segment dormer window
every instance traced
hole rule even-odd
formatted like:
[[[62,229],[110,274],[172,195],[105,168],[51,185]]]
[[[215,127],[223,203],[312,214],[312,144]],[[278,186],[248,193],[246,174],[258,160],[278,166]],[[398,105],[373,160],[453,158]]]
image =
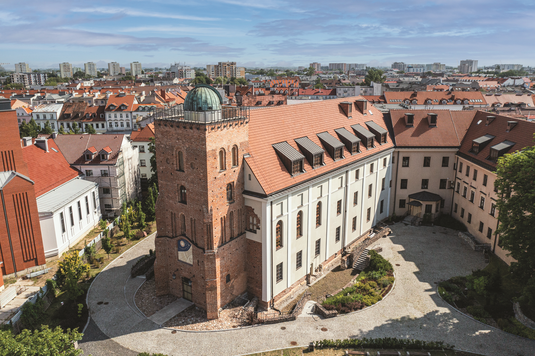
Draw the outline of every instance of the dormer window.
[[[317,135],[321,142],[328,152],[331,157],[335,160],[344,158],[343,155],[343,150],[344,144],[335,138],[327,132],[324,132]]]
[[[286,141],[271,145],[275,150],[278,156],[279,157],[289,173],[293,176],[304,172],[304,158],[306,157],[288,143]]]
[[[112,104],[112,105],[109,106],[109,109],[114,110],[116,109],[116,106]]]
[[[369,121],[365,123],[370,131],[375,135],[375,140],[381,144],[382,144],[386,143],[387,131],[387,130],[372,121]]]
[[[319,146],[307,137],[302,137],[294,140],[305,156],[310,165],[315,168],[323,165],[324,161],[324,150]]]
[[[334,129],[337,134],[339,139],[345,144],[346,148],[352,155],[360,152],[360,142],[361,140],[357,137],[344,128],[339,128],[341,129]]]
[[[407,113],[405,114],[405,118],[406,126],[408,126],[409,127],[414,125],[414,114],[412,113]]]
[[[429,126],[434,127],[437,125],[437,114],[433,113],[430,113],[428,114]]]
[[[352,125],[351,127],[355,132],[358,138],[360,138],[364,145],[367,149],[370,149],[374,147],[374,143],[375,135],[371,132],[366,129],[359,124],[355,124],[357,125]]]
[[[491,147],[490,152],[489,160],[496,162],[498,158],[502,156],[510,150],[510,148],[514,146],[515,144],[514,142],[508,141],[507,140]]]
[[[124,110],[128,107],[125,105],[121,105],[120,108],[122,110]]]
[[[471,152],[475,154],[477,154],[492,140],[495,136],[486,134],[488,135],[486,135],[482,136],[473,140]]]
[[[86,153],[85,158],[86,161],[90,161],[92,159],[92,155],[91,154],[87,154]]]

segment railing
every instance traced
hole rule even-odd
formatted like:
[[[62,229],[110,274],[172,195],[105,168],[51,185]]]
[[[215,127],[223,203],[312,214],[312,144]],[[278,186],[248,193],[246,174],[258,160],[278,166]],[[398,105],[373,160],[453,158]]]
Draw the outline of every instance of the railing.
[[[220,110],[208,111],[191,111],[185,112],[182,105],[178,105],[169,108],[165,108],[157,110],[149,117],[152,121],[157,120],[170,120],[183,122],[202,123],[206,124],[210,123],[214,123],[250,117],[250,107],[224,107]]]
[[[310,292],[305,292],[301,297],[291,312],[277,312],[279,311],[260,312],[256,313],[255,318],[257,323],[264,323],[269,324],[282,322],[286,321],[295,320],[299,316],[303,309],[310,296]]]

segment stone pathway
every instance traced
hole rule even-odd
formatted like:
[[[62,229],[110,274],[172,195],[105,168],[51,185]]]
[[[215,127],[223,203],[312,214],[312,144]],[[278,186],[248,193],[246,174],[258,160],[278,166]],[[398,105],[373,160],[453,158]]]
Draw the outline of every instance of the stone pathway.
[[[485,267],[483,255],[470,249],[452,230],[438,227],[417,227],[395,224],[391,235],[376,242],[384,251],[380,253],[393,264],[396,274],[396,286],[387,298],[374,306],[349,314],[330,319],[322,319],[318,317],[303,317],[291,322],[215,332],[191,332],[161,328],[148,319],[141,316],[127,303],[134,297],[125,295],[125,286],[129,278],[130,269],[138,257],[147,253],[150,248],[154,248],[154,238],[150,237],[135,246],[114,262],[96,278],[88,294],[88,301],[91,317],[97,330],[88,329],[80,347],[96,356],[99,346],[92,339],[94,333],[101,331],[108,339],[97,341],[105,348],[107,344],[129,351],[160,353],[171,355],[238,355],[286,347],[290,347],[292,342],[305,346],[311,341],[323,339],[398,337],[433,341],[438,340],[455,345],[457,349],[493,356],[514,355],[535,355],[535,341],[524,339],[484,325],[453,310],[437,296],[436,283],[457,275],[467,275],[473,270]],[[108,301],[107,305],[97,302]]]
[[[149,317],[150,320],[157,324],[161,326],[167,321],[171,319],[178,314],[194,304],[190,301],[183,299],[185,298],[180,298]]]

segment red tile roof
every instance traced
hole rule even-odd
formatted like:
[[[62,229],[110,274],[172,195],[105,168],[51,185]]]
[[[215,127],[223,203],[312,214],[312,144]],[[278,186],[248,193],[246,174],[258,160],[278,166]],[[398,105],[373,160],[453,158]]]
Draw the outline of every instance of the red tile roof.
[[[97,152],[96,148],[93,146],[90,147],[86,149],[86,150],[94,154],[95,153]]]
[[[121,93],[116,95],[110,95],[106,107],[106,111],[118,112],[125,111],[133,111],[133,106],[136,102],[135,95],[124,95],[123,97]],[[121,109],[121,105],[125,105],[126,107],[125,109]],[[112,107],[113,104],[113,109]]]
[[[143,129],[139,129],[136,131],[132,132],[130,137],[131,141],[138,142],[149,142],[151,137],[155,137],[154,129],[154,125],[155,124],[151,123],[146,125]]]
[[[108,154],[112,152],[112,149],[108,146],[105,147],[101,150],[104,151],[108,153]]]
[[[79,176],[79,172],[71,167],[53,140],[48,140],[49,153],[34,145],[27,146],[22,149],[24,161],[28,164],[29,178],[34,181],[34,185],[36,198],[59,186]]]
[[[68,162],[72,165],[95,165],[100,164],[111,165],[115,164],[120,153],[124,135],[120,134],[80,134],[78,135],[58,135],[56,139],[54,140]],[[97,152],[108,145],[113,151],[109,159],[101,163],[99,155],[95,155],[94,159],[86,162],[84,155],[84,153],[88,148],[93,149]]]
[[[297,105],[284,106],[255,110],[251,110],[249,126],[249,143],[251,156],[246,158],[246,162],[251,168],[266,194],[271,194],[294,185],[319,176],[335,169],[393,147],[392,139],[388,138],[387,143],[380,145],[376,144],[375,148],[369,149],[361,148],[362,152],[352,156],[344,146],[344,159],[335,161],[326,153],[324,158],[325,165],[315,169],[311,167],[305,158],[304,167],[306,172],[292,177],[283,164],[272,145],[278,143],[286,141],[295,149],[300,150],[294,140],[306,136],[319,146],[324,146],[316,135],[323,132],[329,132],[334,138],[338,137],[334,130],[340,128],[346,128],[349,132],[354,132],[350,125],[359,124],[366,128],[365,122],[372,120],[380,126],[386,129],[382,113],[369,103],[368,108],[373,114],[362,115],[354,104],[352,119],[348,119],[340,108],[338,103],[348,101],[354,101],[363,97],[348,98],[335,99]]]
[[[407,99],[411,105],[426,105],[428,100],[431,100],[431,105],[486,105],[486,102],[481,92],[477,91],[439,92],[431,91],[409,92],[396,92],[388,91],[383,93],[387,104],[405,102]],[[468,104],[463,102],[468,99]],[[416,100],[416,104],[412,104],[414,100]],[[456,102],[460,99],[460,104]],[[446,102],[442,103],[444,99]]]
[[[459,147],[466,131],[472,120],[476,111],[425,110],[391,110],[390,115],[396,143],[397,147]],[[429,112],[437,114],[437,125],[434,127],[429,126],[428,117]],[[410,113],[414,114],[414,122],[413,126],[407,126],[405,121],[406,113]]]
[[[512,120],[510,117],[479,111],[478,110],[463,140],[458,154],[491,170],[495,168],[497,163],[488,159],[490,155],[491,147],[503,142],[507,140],[516,143],[506,153],[512,153],[523,148],[534,145],[533,136],[535,132],[535,122],[520,119]],[[495,136],[489,143],[476,154],[471,152],[473,140],[488,134]],[[508,121],[515,121],[518,123],[508,133],[507,129]],[[495,118],[489,125],[485,125],[487,116],[494,116]]]

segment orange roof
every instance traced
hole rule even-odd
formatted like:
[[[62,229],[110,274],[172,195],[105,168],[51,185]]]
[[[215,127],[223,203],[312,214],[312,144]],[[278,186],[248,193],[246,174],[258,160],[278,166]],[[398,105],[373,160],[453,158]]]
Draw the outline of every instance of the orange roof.
[[[92,153],[96,153],[97,151],[95,147],[94,146],[90,146],[92,147],[87,148],[87,152],[88,151]]]
[[[49,152],[46,152],[42,149],[34,145],[27,146],[22,149],[24,161],[28,164],[29,178],[34,181],[34,185],[36,198],[59,186],[79,176],[79,172],[71,167],[53,140],[49,139],[48,142]]]
[[[391,110],[390,115],[396,143],[397,147],[459,147],[468,127],[472,121],[476,111],[425,110]],[[431,127],[428,122],[428,113],[433,113],[437,114],[437,126]],[[406,126],[405,117],[407,112],[414,114],[414,121],[413,126]]]
[[[155,124],[151,123],[146,125],[143,129],[139,129],[136,131],[132,132],[130,137],[131,141],[138,142],[149,142],[151,137],[155,137],[154,129],[154,125]]]
[[[108,153],[108,154],[112,152],[112,149],[108,146],[105,147],[101,150],[104,151]]]
[[[134,95],[126,95],[118,94],[116,95],[110,95],[107,102],[106,111],[133,111],[133,106],[136,101]],[[125,109],[121,109],[121,105],[125,105],[126,107]],[[113,104],[114,108],[112,109],[111,107]]]
[[[245,159],[267,195],[271,194],[322,175],[328,172],[393,147],[392,139],[388,138],[386,143],[367,150],[361,147],[361,153],[353,155],[344,147],[344,158],[339,160],[335,161],[326,153],[324,159],[325,165],[313,170],[305,158],[304,165],[305,173],[300,174],[292,177],[283,164],[272,145],[278,143],[286,141],[295,149],[300,150],[294,140],[306,136],[321,147],[323,146],[316,134],[328,131],[334,138],[338,137],[334,130],[345,127],[349,132],[354,132],[350,125],[359,124],[366,128],[365,122],[372,121],[386,129],[382,113],[368,103],[368,109],[374,114],[364,116],[355,106],[353,110],[352,119],[348,119],[339,107],[339,102],[354,101],[363,97],[354,97],[320,101],[298,105],[282,106],[257,110],[251,110],[249,126],[249,138],[250,156]],[[276,129],[284,127],[284,130]]]
[[[424,91],[414,92],[410,91],[400,92],[386,91],[384,94],[387,104],[404,102],[408,100],[410,105],[486,105],[486,101],[485,101],[482,93],[478,91],[441,92],[431,91]],[[431,103],[427,102],[431,99]],[[468,102],[464,103],[466,99]]]

